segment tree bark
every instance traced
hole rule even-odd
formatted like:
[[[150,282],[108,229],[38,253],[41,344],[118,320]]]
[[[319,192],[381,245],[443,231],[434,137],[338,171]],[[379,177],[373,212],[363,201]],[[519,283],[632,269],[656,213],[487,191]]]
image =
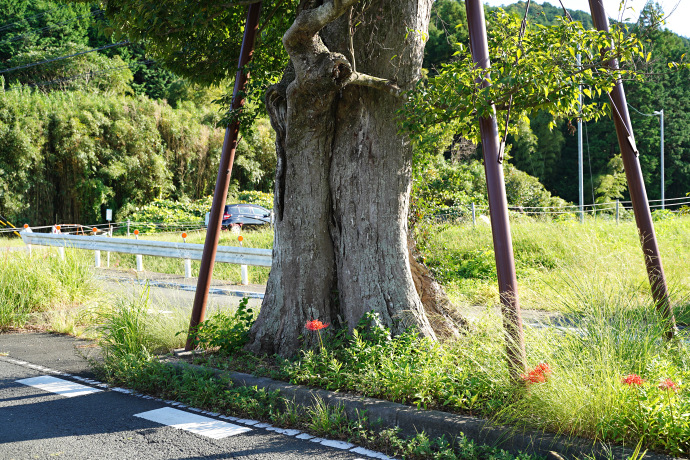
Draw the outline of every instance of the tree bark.
[[[412,148],[406,137],[399,134],[394,114],[402,106],[401,90],[410,88],[419,78],[432,0],[376,0],[360,4],[355,0],[343,0],[333,3],[313,4],[303,0],[295,21],[282,40],[292,61],[281,82],[268,90],[266,100],[276,137],[277,163],[275,199],[276,216],[273,264],[260,314],[250,333],[250,351],[292,356],[303,346],[314,346],[318,337],[305,330],[305,322],[313,319],[354,329],[363,314],[374,310],[394,334],[414,325],[424,336],[435,337],[434,329],[427,318],[410,269],[407,220],[410,193]],[[438,329],[447,332],[452,320],[447,315]]]

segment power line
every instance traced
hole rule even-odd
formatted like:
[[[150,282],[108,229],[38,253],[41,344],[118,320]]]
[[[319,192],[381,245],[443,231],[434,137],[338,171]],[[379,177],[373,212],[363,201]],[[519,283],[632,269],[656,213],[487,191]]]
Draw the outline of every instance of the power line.
[[[88,14],[81,15],[67,21],[64,21],[60,23],[57,23],[40,28],[34,29],[29,29],[29,31],[23,34],[15,36],[4,41],[0,41],[0,45],[8,44],[9,43],[20,40],[25,37],[38,34],[47,30],[60,26],[65,25],[90,16],[95,16],[104,12],[103,10],[95,10]]]
[[[13,86],[6,91],[17,90],[26,87],[37,87],[48,86],[61,83],[79,79],[79,78],[95,76],[127,68],[131,68],[139,64],[144,65],[155,63],[153,60],[141,60],[143,61],[138,61],[128,64],[120,66],[116,66],[96,71],[91,71],[59,79],[28,84]]]
[[[77,56],[99,51],[110,48],[128,45],[131,43],[126,40],[117,43],[106,45],[105,46],[76,53],[46,60],[41,61],[27,64],[7,69],[1,70],[0,74],[32,67],[57,61],[66,59]]]
[[[61,7],[55,8],[51,10],[48,10],[26,18],[23,18],[23,21],[28,21],[28,20],[40,17],[47,14],[52,12],[57,11],[65,7],[67,5],[62,5]],[[19,25],[22,21],[18,21],[14,23],[9,23],[0,27],[0,31],[5,30],[12,27],[12,26]]]

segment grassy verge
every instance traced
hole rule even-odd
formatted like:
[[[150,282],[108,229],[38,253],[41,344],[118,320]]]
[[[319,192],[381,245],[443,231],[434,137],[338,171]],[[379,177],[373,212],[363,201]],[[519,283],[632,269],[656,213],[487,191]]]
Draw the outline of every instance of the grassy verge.
[[[311,407],[301,407],[281,396],[279,392],[269,392],[255,388],[233,386],[229,380],[217,377],[213,372],[178,368],[163,364],[155,358],[154,353],[164,351],[173,346],[161,332],[170,331],[173,320],[162,321],[151,313],[146,296],[124,302],[102,315],[100,329],[105,360],[97,368],[102,378],[114,384],[126,386],[140,392],[178,401],[188,405],[216,412],[262,420],[284,428],[294,428],[320,436],[347,441],[405,459],[463,459],[467,460],[482,459],[537,459],[528,455],[512,455],[501,449],[476,444],[460,435],[456,440],[432,439],[421,433],[413,438],[402,438],[397,430],[381,428],[372,423],[363,415],[354,420],[348,418],[342,407],[330,407],[318,398]],[[217,315],[216,320],[226,327],[241,332],[242,328],[235,328],[244,317],[241,307],[236,315]],[[224,331],[211,327],[204,337],[213,340],[224,336]],[[225,340],[225,346],[235,347],[242,339],[239,334],[231,345]]]
[[[591,284],[608,287],[610,293],[624,291],[644,304],[649,296],[649,286],[636,228],[634,222],[620,222],[586,220],[584,225],[574,221],[556,222],[533,221],[527,217],[512,223],[512,233],[521,305],[526,309],[559,310],[563,304],[554,301],[554,297],[573,292],[569,287],[573,282],[584,285]],[[499,302],[492,240],[490,227],[486,225],[466,226],[434,226],[419,243],[426,258],[426,262],[442,283],[455,303],[459,305],[493,305]],[[682,217],[655,222],[663,263],[679,316],[686,319],[690,290],[690,279],[685,262],[690,255],[690,218]],[[573,298],[569,303],[574,304],[577,299]]]
[[[70,317],[70,326],[64,326],[73,329],[89,322],[79,313],[84,306],[94,304],[99,296],[93,277],[93,273],[85,260],[80,254],[68,252],[64,261],[60,259],[55,250],[35,251],[31,257],[22,251],[7,252],[0,255],[0,331],[29,326],[39,326],[52,323],[59,324],[61,320]]]
[[[652,449],[683,457],[690,448],[690,423],[686,415],[690,412],[690,337],[685,332],[672,342],[664,341],[664,323],[651,305],[640,305],[638,297],[625,290],[617,291],[607,285],[570,285],[571,292],[560,297],[560,307],[572,321],[566,328],[526,329],[528,360],[531,371],[520,386],[511,381],[506,368],[500,319],[488,312],[471,333],[451,343],[440,343],[421,338],[412,332],[392,339],[370,315],[351,337],[340,331],[324,331],[324,348],[303,351],[297,359],[288,361],[273,357],[257,357],[241,353],[225,354],[222,346],[216,354],[200,359],[199,363],[215,367],[255,373],[306,385],[370,396],[425,408],[486,417],[505,423],[572,436],[577,436]],[[222,328],[210,327],[207,331],[222,338]]]

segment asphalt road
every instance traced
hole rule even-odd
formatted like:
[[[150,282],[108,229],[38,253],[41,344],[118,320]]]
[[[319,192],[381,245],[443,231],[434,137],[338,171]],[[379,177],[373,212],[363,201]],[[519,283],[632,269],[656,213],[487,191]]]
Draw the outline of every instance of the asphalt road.
[[[186,279],[181,276],[170,275],[151,272],[145,272],[138,275],[131,271],[121,271],[105,269],[96,269],[96,275],[104,291],[112,294],[138,297],[148,294],[151,304],[160,310],[167,310],[180,309],[191,312],[197,283],[197,278]],[[245,286],[233,284],[220,280],[213,280],[207,304],[208,312],[218,309],[235,309],[241,299],[245,296],[250,296],[249,306],[258,309],[261,304],[261,298],[265,289],[264,285],[253,285]]]
[[[28,334],[0,334],[0,459],[51,459],[55,458],[78,459],[196,459],[334,459],[351,460],[387,457],[360,450],[355,446],[314,438],[296,431],[281,433],[271,426],[250,421],[242,423],[231,417],[201,412],[170,401],[163,401],[131,394],[108,387],[93,380],[84,356],[96,357],[96,350],[88,343],[70,337],[34,333]]]

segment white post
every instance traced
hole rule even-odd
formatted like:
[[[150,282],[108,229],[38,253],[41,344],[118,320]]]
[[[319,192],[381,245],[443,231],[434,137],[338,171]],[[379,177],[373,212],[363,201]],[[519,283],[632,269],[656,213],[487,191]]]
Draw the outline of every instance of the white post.
[[[476,213],[475,204],[473,201],[471,204],[471,210],[473,226],[476,226]]]
[[[244,285],[248,285],[249,283],[248,278],[248,274],[247,265],[241,265],[241,284]],[[243,247],[243,239],[244,239],[242,235],[239,235],[238,238],[239,244],[240,242],[240,247]]]
[[[129,238],[130,234],[130,221],[128,218],[127,223],[127,235]]]
[[[101,264],[101,255],[100,250],[96,250],[94,251],[95,257],[95,268],[100,268]]]
[[[65,259],[65,251],[64,247],[60,246],[59,248],[58,246],[58,253],[61,260],[64,261]]]
[[[138,254],[135,256],[136,260],[136,271],[138,272],[142,272],[143,270],[143,260],[142,255]],[[136,241],[137,240],[138,240],[139,231],[135,229],[134,233]]]
[[[191,278],[192,276],[191,260],[189,259],[184,259],[184,264],[185,278]]]
[[[241,284],[243,285],[247,285],[249,284],[248,277],[248,270],[247,265],[241,265]]]

